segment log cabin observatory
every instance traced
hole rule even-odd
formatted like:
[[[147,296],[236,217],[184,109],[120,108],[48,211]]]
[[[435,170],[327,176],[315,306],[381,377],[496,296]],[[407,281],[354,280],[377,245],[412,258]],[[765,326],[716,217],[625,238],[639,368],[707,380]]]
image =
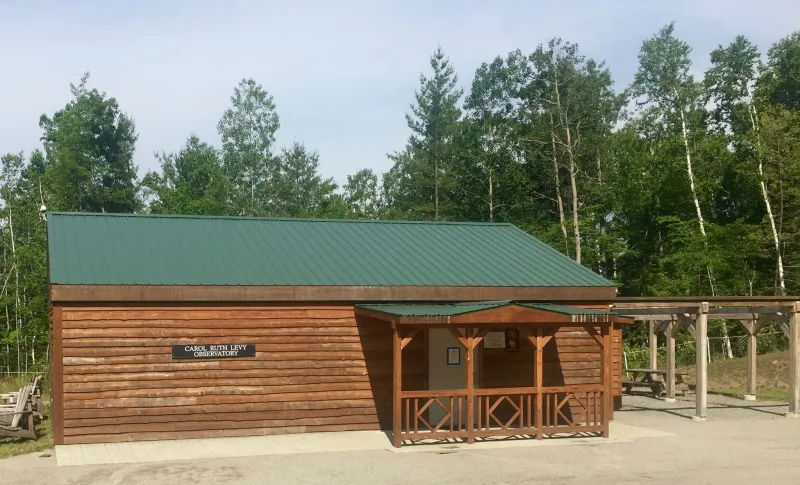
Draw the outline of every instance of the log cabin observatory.
[[[517,435],[538,438],[577,432],[608,436],[608,425],[621,395],[621,326],[632,321],[609,312],[616,293],[613,284],[512,225],[493,223],[409,222],[60,213],[47,214],[51,312],[52,412],[55,444],[64,444],[354,430],[388,430],[395,445],[438,438],[454,438],[470,442],[493,436]]]

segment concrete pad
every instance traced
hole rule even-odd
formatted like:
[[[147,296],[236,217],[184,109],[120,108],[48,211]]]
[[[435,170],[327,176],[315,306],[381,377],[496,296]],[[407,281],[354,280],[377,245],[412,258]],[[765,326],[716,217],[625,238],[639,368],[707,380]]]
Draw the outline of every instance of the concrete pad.
[[[387,434],[381,431],[330,432],[266,436],[214,438],[72,445],[60,445],[55,447],[56,462],[58,466],[71,466],[89,464],[153,463],[182,460],[280,455],[311,453],[387,450],[400,453],[465,449],[476,451],[483,449],[519,447],[564,446],[587,444],[601,444],[625,442],[640,438],[672,436],[672,433],[612,422],[610,428],[611,438],[568,435],[541,440],[501,437],[481,440],[472,445],[458,442],[442,442],[438,440],[432,444],[410,445],[397,449],[393,447]]]

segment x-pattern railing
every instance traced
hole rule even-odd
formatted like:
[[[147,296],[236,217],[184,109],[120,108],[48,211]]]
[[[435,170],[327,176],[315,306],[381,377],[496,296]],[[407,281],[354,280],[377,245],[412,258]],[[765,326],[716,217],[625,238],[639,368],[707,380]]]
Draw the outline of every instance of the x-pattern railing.
[[[467,414],[469,396],[466,390],[402,391],[402,407],[403,423],[401,435],[403,440],[500,436],[517,436],[565,433],[605,433],[603,389],[601,385],[580,385],[578,386],[544,387],[540,397],[533,388],[475,389],[473,395],[474,424],[471,430],[467,427]]]

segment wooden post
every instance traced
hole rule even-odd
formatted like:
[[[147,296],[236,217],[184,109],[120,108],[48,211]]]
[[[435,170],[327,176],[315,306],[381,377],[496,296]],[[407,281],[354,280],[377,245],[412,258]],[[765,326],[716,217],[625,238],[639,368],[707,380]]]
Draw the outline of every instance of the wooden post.
[[[757,323],[753,322],[752,329],[748,329],[747,342],[747,375],[746,392],[744,396],[743,395],[744,400],[752,401],[756,401],[757,375],[757,339],[756,335],[757,327]]]
[[[535,358],[534,377],[536,392],[535,425],[536,429],[536,440],[543,440],[543,351],[543,330],[540,325],[537,329],[535,344],[535,350],[536,354]]]
[[[465,328],[466,334],[466,375],[467,397],[467,418],[466,422],[467,432],[467,443],[470,444],[474,443],[474,433],[475,431],[474,418],[474,345],[473,328]]]
[[[393,322],[392,324],[393,328],[393,446],[397,448],[401,447],[401,438],[400,438],[402,423],[402,352],[401,339],[397,325]]]
[[[789,342],[790,346],[789,353],[789,364],[790,368],[789,387],[789,409],[786,415],[790,417],[798,417],[800,412],[800,302],[795,302],[789,320]]]
[[[666,333],[666,369],[667,373],[666,378],[666,393],[665,402],[676,402],[675,395],[675,381],[676,383],[675,372],[676,362],[675,333],[678,328],[673,320],[666,324],[665,335]]]
[[[600,325],[602,340],[603,341],[601,370],[603,389],[603,430],[601,434],[604,438],[609,438],[609,424],[613,414],[613,393],[612,376],[611,372],[612,368],[612,347],[610,327],[610,323]]]
[[[703,302],[698,309],[695,326],[696,358],[696,414],[692,419],[696,421],[705,421],[707,416],[707,334],[708,312],[708,303]]]
[[[658,347],[657,342],[657,338],[656,321],[649,321],[649,368],[654,370],[658,369],[657,351]]]

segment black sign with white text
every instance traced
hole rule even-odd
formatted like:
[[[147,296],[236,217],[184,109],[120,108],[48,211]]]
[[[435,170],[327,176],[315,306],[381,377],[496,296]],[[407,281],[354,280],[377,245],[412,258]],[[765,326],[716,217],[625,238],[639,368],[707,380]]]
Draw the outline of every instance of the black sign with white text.
[[[172,346],[172,359],[215,359],[236,358],[255,357],[255,344],[218,344],[210,345],[176,345]]]

